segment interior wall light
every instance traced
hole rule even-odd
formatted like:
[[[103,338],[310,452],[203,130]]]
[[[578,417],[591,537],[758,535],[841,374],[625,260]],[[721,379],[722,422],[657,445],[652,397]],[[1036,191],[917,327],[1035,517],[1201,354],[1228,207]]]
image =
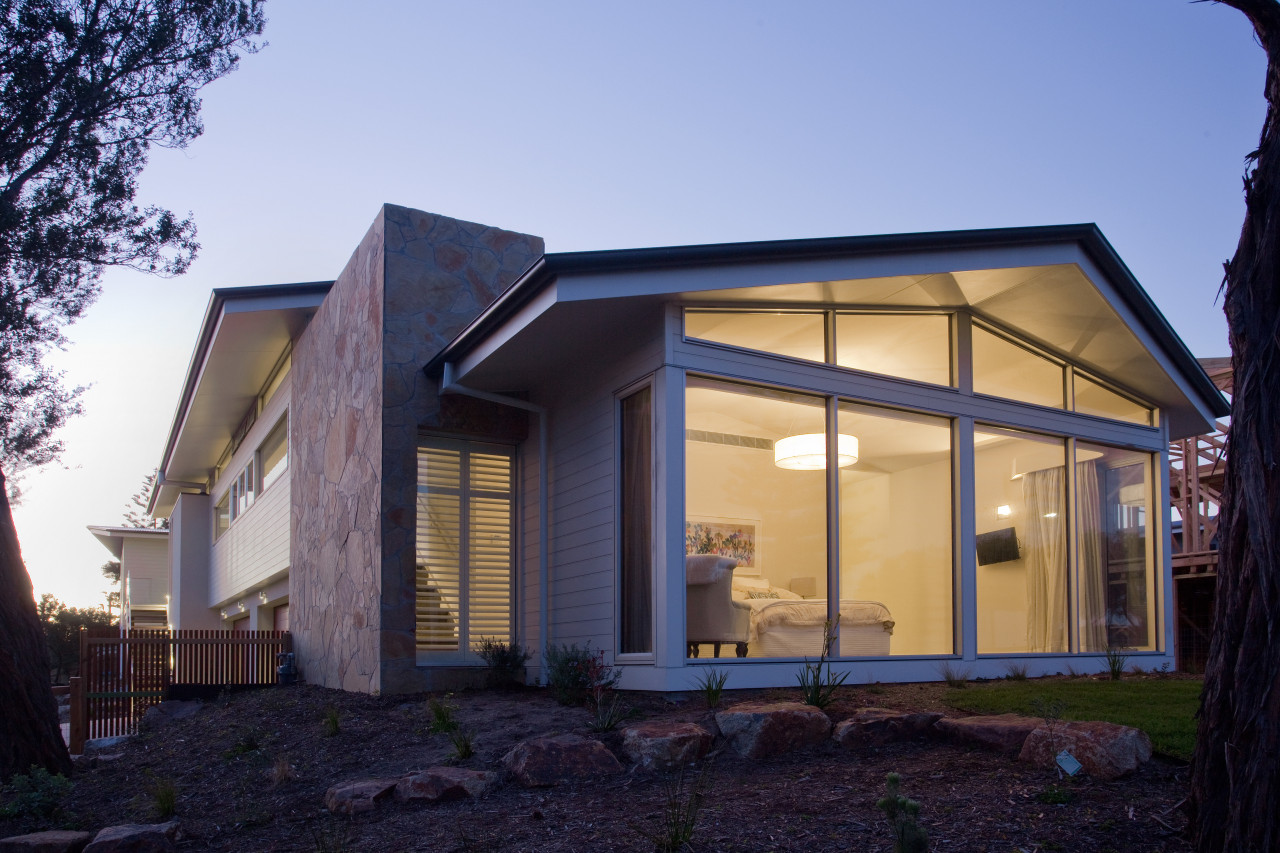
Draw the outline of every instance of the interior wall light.
[[[777,440],[774,445],[775,465],[781,468],[793,470],[825,470],[827,458],[825,433],[796,434]],[[857,436],[843,434],[837,434],[837,467],[842,468],[850,466],[858,462],[859,444]]]
[[[1012,514],[1012,510],[1010,505],[1000,505],[996,507],[996,516],[999,518],[1009,518]]]

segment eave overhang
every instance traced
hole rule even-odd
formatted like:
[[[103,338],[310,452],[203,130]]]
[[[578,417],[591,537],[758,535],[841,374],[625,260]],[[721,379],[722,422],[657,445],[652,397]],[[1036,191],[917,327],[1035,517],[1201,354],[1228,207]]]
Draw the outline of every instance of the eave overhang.
[[[169,531],[165,529],[121,527],[89,525],[87,529],[117,560],[121,560],[125,541],[130,538],[155,541],[168,539]]]
[[[289,344],[303,331],[333,284],[329,281],[319,282],[216,289],[212,293],[189,365],[159,467],[160,480],[147,509],[152,515],[165,516],[171,511],[179,493],[207,481],[223,450]]]
[[[1228,404],[1095,224],[1070,225],[830,238],[548,254],[512,285],[423,368],[434,376],[445,361],[458,364],[460,378],[496,355],[510,341],[563,337],[567,329],[585,322],[603,323],[659,301],[710,302],[753,291],[773,304],[796,306],[797,285],[856,285],[862,281],[1024,268],[1077,267],[1080,281],[1093,285],[1088,297],[1100,302],[1151,356],[1149,364],[1135,376],[1114,377],[1120,385],[1160,406],[1168,413],[1171,438],[1200,433],[1216,418],[1230,414]],[[1035,290],[1025,290],[1011,315],[1023,318],[1023,328],[1013,328],[1061,357],[1089,366],[1088,362],[1027,325],[1028,307],[1034,305]],[[974,314],[1013,327],[995,311],[988,317],[979,305]],[[961,308],[964,298],[938,304]],[[483,385],[479,370],[474,381]]]

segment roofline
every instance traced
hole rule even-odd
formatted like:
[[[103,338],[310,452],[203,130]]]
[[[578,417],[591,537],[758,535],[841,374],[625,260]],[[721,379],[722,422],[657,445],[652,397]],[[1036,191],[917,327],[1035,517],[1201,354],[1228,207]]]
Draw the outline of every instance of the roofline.
[[[95,535],[99,534],[125,537],[135,535],[147,536],[158,535],[168,535],[170,531],[166,528],[145,528],[122,526],[88,525],[87,529]]]
[[[196,346],[189,362],[181,394],[171,421],[171,425],[158,471],[163,474],[171,460],[183,419],[193,397],[200,366],[205,362],[219,317],[226,303],[265,296],[277,296],[327,294],[334,282],[330,280],[309,282],[220,288],[213,289],[202,323]],[[159,490],[154,489],[147,509],[153,509]]]
[[[490,333],[524,306],[559,275],[601,272],[623,272],[753,261],[864,255],[906,251],[940,251],[964,248],[993,248],[1041,243],[1077,243],[1117,285],[1118,294],[1145,324],[1218,418],[1230,414],[1230,406],[1094,222],[1073,224],[765,241],[545,254],[422,368],[430,374],[468,349],[471,342]]]

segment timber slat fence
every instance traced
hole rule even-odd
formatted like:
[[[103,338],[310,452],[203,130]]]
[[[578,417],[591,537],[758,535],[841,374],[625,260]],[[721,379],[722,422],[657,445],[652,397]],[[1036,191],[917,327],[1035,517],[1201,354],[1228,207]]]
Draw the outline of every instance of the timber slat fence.
[[[132,734],[146,709],[163,701],[170,685],[270,685],[276,683],[276,654],[293,650],[289,632],[275,631],[228,632],[215,630],[117,629],[81,629],[81,676],[71,679],[71,699],[70,752],[80,754],[86,739]]]

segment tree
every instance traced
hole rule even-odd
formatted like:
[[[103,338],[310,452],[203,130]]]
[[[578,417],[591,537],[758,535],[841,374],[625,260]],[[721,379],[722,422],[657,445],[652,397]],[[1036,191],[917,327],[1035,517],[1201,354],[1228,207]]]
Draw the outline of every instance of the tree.
[[[152,146],[183,148],[201,133],[199,89],[235,69],[241,54],[255,51],[265,22],[261,0],[0,0],[0,491],[16,472],[54,459],[62,448],[54,434],[66,419],[79,411],[79,389],[65,387],[62,377],[42,362],[49,349],[65,343],[63,330],[96,299],[105,267],[122,266],[162,275],[177,275],[189,266],[198,247],[193,223],[161,208],[136,206],[137,181]],[[23,566],[6,494],[0,492],[0,684],[0,719],[5,720],[7,738],[0,738],[0,781],[37,763],[54,772],[70,770],[40,654],[43,643],[29,576]]]
[[[1274,0],[1220,0],[1246,14],[1268,60],[1264,90],[1267,109],[1258,149],[1248,156],[1250,167],[1244,179],[1246,213],[1236,253],[1226,266],[1224,306],[1229,328],[1234,386],[1223,495],[1218,525],[1219,550],[1215,617],[1200,711],[1189,802],[1196,848],[1203,853],[1223,851],[1273,851],[1280,848],[1280,736],[1280,375],[1273,367],[1280,362],[1280,172],[1280,5]]]
[[[149,529],[169,529],[169,519],[151,515],[148,509],[151,496],[156,484],[158,472],[153,472],[146,477],[138,493],[131,496],[130,505],[126,507],[124,526],[129,527]],[[117,571],[116,580],[120,577]]]
[[[42,595],[37,607],[45,637],[48,665],[52,682],[56,684],[64,683],[66,677],[77,672],[80,660],[80,628],[107,627],[112,624],[112,617],[106,610],[89,608],[70,608],[51,594]]]

